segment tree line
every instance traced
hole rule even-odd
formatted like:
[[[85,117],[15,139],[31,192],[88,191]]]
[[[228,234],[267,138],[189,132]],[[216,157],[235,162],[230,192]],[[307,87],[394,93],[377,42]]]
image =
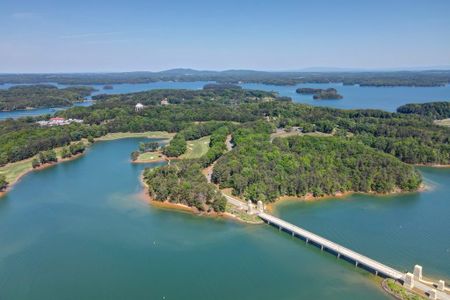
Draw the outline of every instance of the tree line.
[[[303,196],[310,193],[315,196],[331,195],[336,193],[349,191],[386,193],[398,190],[409,191],[417,189],[421,183],[421,175],[411,166],[403,163],[394,157],[380,152],[364,145],[352,139],[335,137],[296,136],[285,138],[275,138],[271,144],[268,137],[273,128],[260,121],[245,125],[233,132],[233,137],[236,147],[218,159],[213,171],[212,180],[223,188],[232,188],[235,194],[256,202],[258,199],[269,203],[281,196]]]
[[[85,97],[90,95],[95,89],[88,87],[77,86],[64,88],[60,89],[52,85],[20,85],[18,86],[14,86],[4,90],[0,89],[0,111],[7,111],[31,108],[58,107],[71,106],[73,103],[83,101]]]

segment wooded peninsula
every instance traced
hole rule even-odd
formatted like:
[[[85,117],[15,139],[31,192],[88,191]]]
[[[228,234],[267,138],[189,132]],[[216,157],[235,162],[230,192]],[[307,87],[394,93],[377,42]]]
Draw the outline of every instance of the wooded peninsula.
[[[95,89],[90,87],[76,86],[58,89],[55,85],[17,85],[4,90],[0,90],[0,111],[11,111],[15,110],[39,108],[56,107],[61,107],[70,106],[77,102],[82,102],[86,96],[89,96]]]
[[[57,147],[66,147],[83,139],[92,141],[109,133],[128,132],[165,131],[176,134],[162,151],[167,157],[179,157],[186,152],[188,141],[210,136],[208,152],[199,158],[174,161],[170,165],[146,170],[143,177],[154,200],[186,204],[202,211],[224,211],[226,202],[216,188],[231,188],[234,194],[246,200],[272,202],[282,196],[302,197],[307,194],[319,196],[350,192],[385,193],[417,190],[423,181],[413,165],[450,165],[450,128],[435,125],[430,117],[414,111],[391,113],[378,110],[344,110],[298,104],[285,97],[278,97],[275,93],[231,88],[209,88],[201,90],[156,90],[129,94],[96,96],[97,102],[89,107],[75,107],[55,113],[58,117],[80,119],[84,123],[74,123],[63,126],[41,127],[35,125],[35,121],[51,117],[11,119],[0,122],[0,166],[30,158]],[[201,172],[210,165],[213,169],[210,183]],[[229,152],[224,142],[229,136],[233,147]],[[9,184],[0,178],[1,187],[5,188]],[[136,103],[142,103],[143,109],[135,110]],[[76,154],[76,145],[67,150]],[[143,149],[157,146],[148,144]],[[274,138],[274,132],[283,132]],[[168,102],[164,105],[160,104],[162,99]]]

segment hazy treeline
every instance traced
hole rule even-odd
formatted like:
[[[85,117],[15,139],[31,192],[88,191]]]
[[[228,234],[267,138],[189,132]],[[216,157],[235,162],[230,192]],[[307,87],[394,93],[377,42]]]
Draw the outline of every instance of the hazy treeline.
[[[70,106],[75,102],[79,102],[84,100],[84,97],[89,96],[95,89],[88,87],[70,87],[59,89],[55,86],[51,85],[19,85],[21,86],[16,86],[3,90],[0,89],[0,110],[14,110],[30,108],[57,107]]]
[[[211,71],[201,71],[189,69],[175,69],[158,72],[141,72],[107,73],[61,74],[0,74],[0,83],[25,83],[29,84],[47,82],[54,82],[62,84],[101,84],[105,85],[125,83],[145,83],[161,81],[214,81],[220,83],[260,83],[280,85],[293,85],[301,83],[342,83],[346,85],[352,85],[357,84],[363,86],[441,86],[450,83],[450,71],[445,70],[425,71],[357,72],[274,72],[243,70]]]

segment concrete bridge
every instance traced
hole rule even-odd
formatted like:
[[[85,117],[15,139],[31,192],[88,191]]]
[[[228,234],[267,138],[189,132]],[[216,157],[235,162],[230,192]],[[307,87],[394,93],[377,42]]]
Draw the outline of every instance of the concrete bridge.
[[[330,252],[338,257],[353,263],[357,266],[367,270],[378,276],[394,279],[403,283],[405,287],[419,291],[427,295],[431,299],[450,300],[449,289],[445,287],[445,282],[441,280],[436,284],[426,281],[422,277],[422,267],[416,265],[413,273],[404,273],[356,252],[311,232],[264,212],[263,204],[259,201],[256,208],[251,202],[245,203],[228,195],[224,195],[227,199],[229,203],[241,209],[245,209],[249,214],[257,214],[264,222],[292,235],[294,237],[300,238],[324,251]]]

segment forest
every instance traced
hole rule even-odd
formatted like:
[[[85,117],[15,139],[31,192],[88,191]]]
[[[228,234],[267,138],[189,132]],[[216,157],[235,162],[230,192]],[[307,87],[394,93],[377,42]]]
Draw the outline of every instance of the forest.
[[[226,200],[218,190],[212,184],[208,183],[206,178],[200,171],[200,165],[194,161],[180,161],[175,164],[151,169],[149,168],[144,171],[144,179],[149,187],[149,195],[156,201],[168,201],[174,203],[184,204],[197,209],[202,212],[209,212],[213,211],[220,212],[225,212]]]
[[[90,95],[95,90],[90,87],[69,87],[60,89],[52,85],[20,85],[18,86],[14,86],[4,90],[0,89],[0,111],[8,111],[33,108],[58,107],[70,106],[74,103],[83,101],[85,97]]]
[[[302,83],[342,83],[346,85],[375,86],[443,86],[450,83],[450,71],[443,70],[413,71],[370,72],[366,71],[354,72],[347,71],[337,72],[318,72],[314,71],[284,72],[273,72],[246,70],[202,71],[190,69],[173,69],[159,72],[135,72],[113,73],[57,74],[0,74],[0,83],[32,84],[50,82],[55,82],[60,84],[77,85],[95,84],[106,85],[126,83],[146,83],[162,81],[179,81],[183,82],[202,81],[213,81],[219,83],[258,83],[278,85],[294,85]]]
[[[293,136],[285,138],[277,138],[270,142],[269,135],[273,129],[267,123],[259,121],[239,128],[233,134],[233,140],[236,146],[234,150],[226,154],[220,158],[214,168],[212,180],[222,188],[232,188],[235,195],[242,196],[255,202],[259,200],[270,202],[281,196],[303,196],[309,193],[315,196],[331,195],[340,192],[356,191],[365,192],[387,193],[399,190],[406,191],[416,190],[422,181],[418,172],[411,166],[401,162],[393,156],[382,153],[351,139],[334,137]]]
[[[209,150],[202,158],[186,162],[198,174],[188,173],[183,169],[170,169],[170,173],[185,177],[185,189],[194,188],[198,182],[189,185],[190,180],[200,180],[201,169],[210,165],[218,159],[214,169],[213,180],[224,187],[232,187],[236,193],[250,199],[261,197],[267,201],[271,201],[280,195],[301,195],[305,193],[320,195],[342,191],[386,192],[398,190],[415,190],[420,183],[420,177],[409,164],[444,165],[450,164],[450,128],[434,125],[430,117],[419,114],[393,113],[376,110],[344,110],[298,104],[269,92],[233,89],[192,90],[158,90],[132,94],[103,96],[95,105],[88,107],[75,107],[55,113],[59,117],[84,119],[84,123],[52,127],[36,127],[35,121],[50,117],[11,119],[0,122],[0,165],[25,159],[57,147],[66,147],[84,138],[91,139],[113,132],[169,131],[177,134],[162,151],[168,156],[175,157],[182,155],[186,150],[186,141],[211,136]],[[269,136],[277,128],[288,132],[297,127],[300,137],[276,138],[271,142]],[[228,135],[232,136],[235,147],[231,152],[226,153],[225,141]],[[215,209],[210,200],[200,201],[204,210]],[[147,106],[141,111],[135,112],[134,107],[137,102],[143,102]],[[327,137],[307,137],[303,135],[318,133],[331,135]],[[161,105],[159,99],[169,99],[170,105]],[[174,195],[173,199],[181,199]]]
[[[435,120],[439,120],[443,119],[450,118],[450,100],[445,102],[434,102],[418,104],[408,104],[401,106],[397,108],[397,112],[405,114],[415,114],[423,116],[429,117]]]
[[[449,128],[434,125],[430,119],[419,115],[392,113],[376,110],[343,110],[292,103],[284,98],[278,98],[270,93],[257,91],[235,90],[224,91],[220,90],[197,91],[175,90],[157,90],[149,92],[106,97],[91,107],[74,107],[65,111],[57,112],[57,116],[83,119],[85,123],[47,128],[35,127],[35,121],[39,118],[24,118],[16,120],[5,120],[0,123],[0,164],[21,160],[33,156],[41,151],[63,146],[73,141],[78,141],[82,138],[98,137],[110,132],[133,132],[158,131],[179,132],[197,122],[207,122],[211,121],[244,123],[264,119],[268,121],[278,128],[300,127],[303,132],[317,132],[332,133],[338,136],[349,136],[366,145],[392,155],[407,163],[416,164],[450,164]],[[159,105],[157,100],[162,98],[175,99],[185,99],[181,103],[165,106]],[[134,112],[134,104],[142,100],[148,106],[140,113]],[[183,151],[177,150],[176,156]]]

